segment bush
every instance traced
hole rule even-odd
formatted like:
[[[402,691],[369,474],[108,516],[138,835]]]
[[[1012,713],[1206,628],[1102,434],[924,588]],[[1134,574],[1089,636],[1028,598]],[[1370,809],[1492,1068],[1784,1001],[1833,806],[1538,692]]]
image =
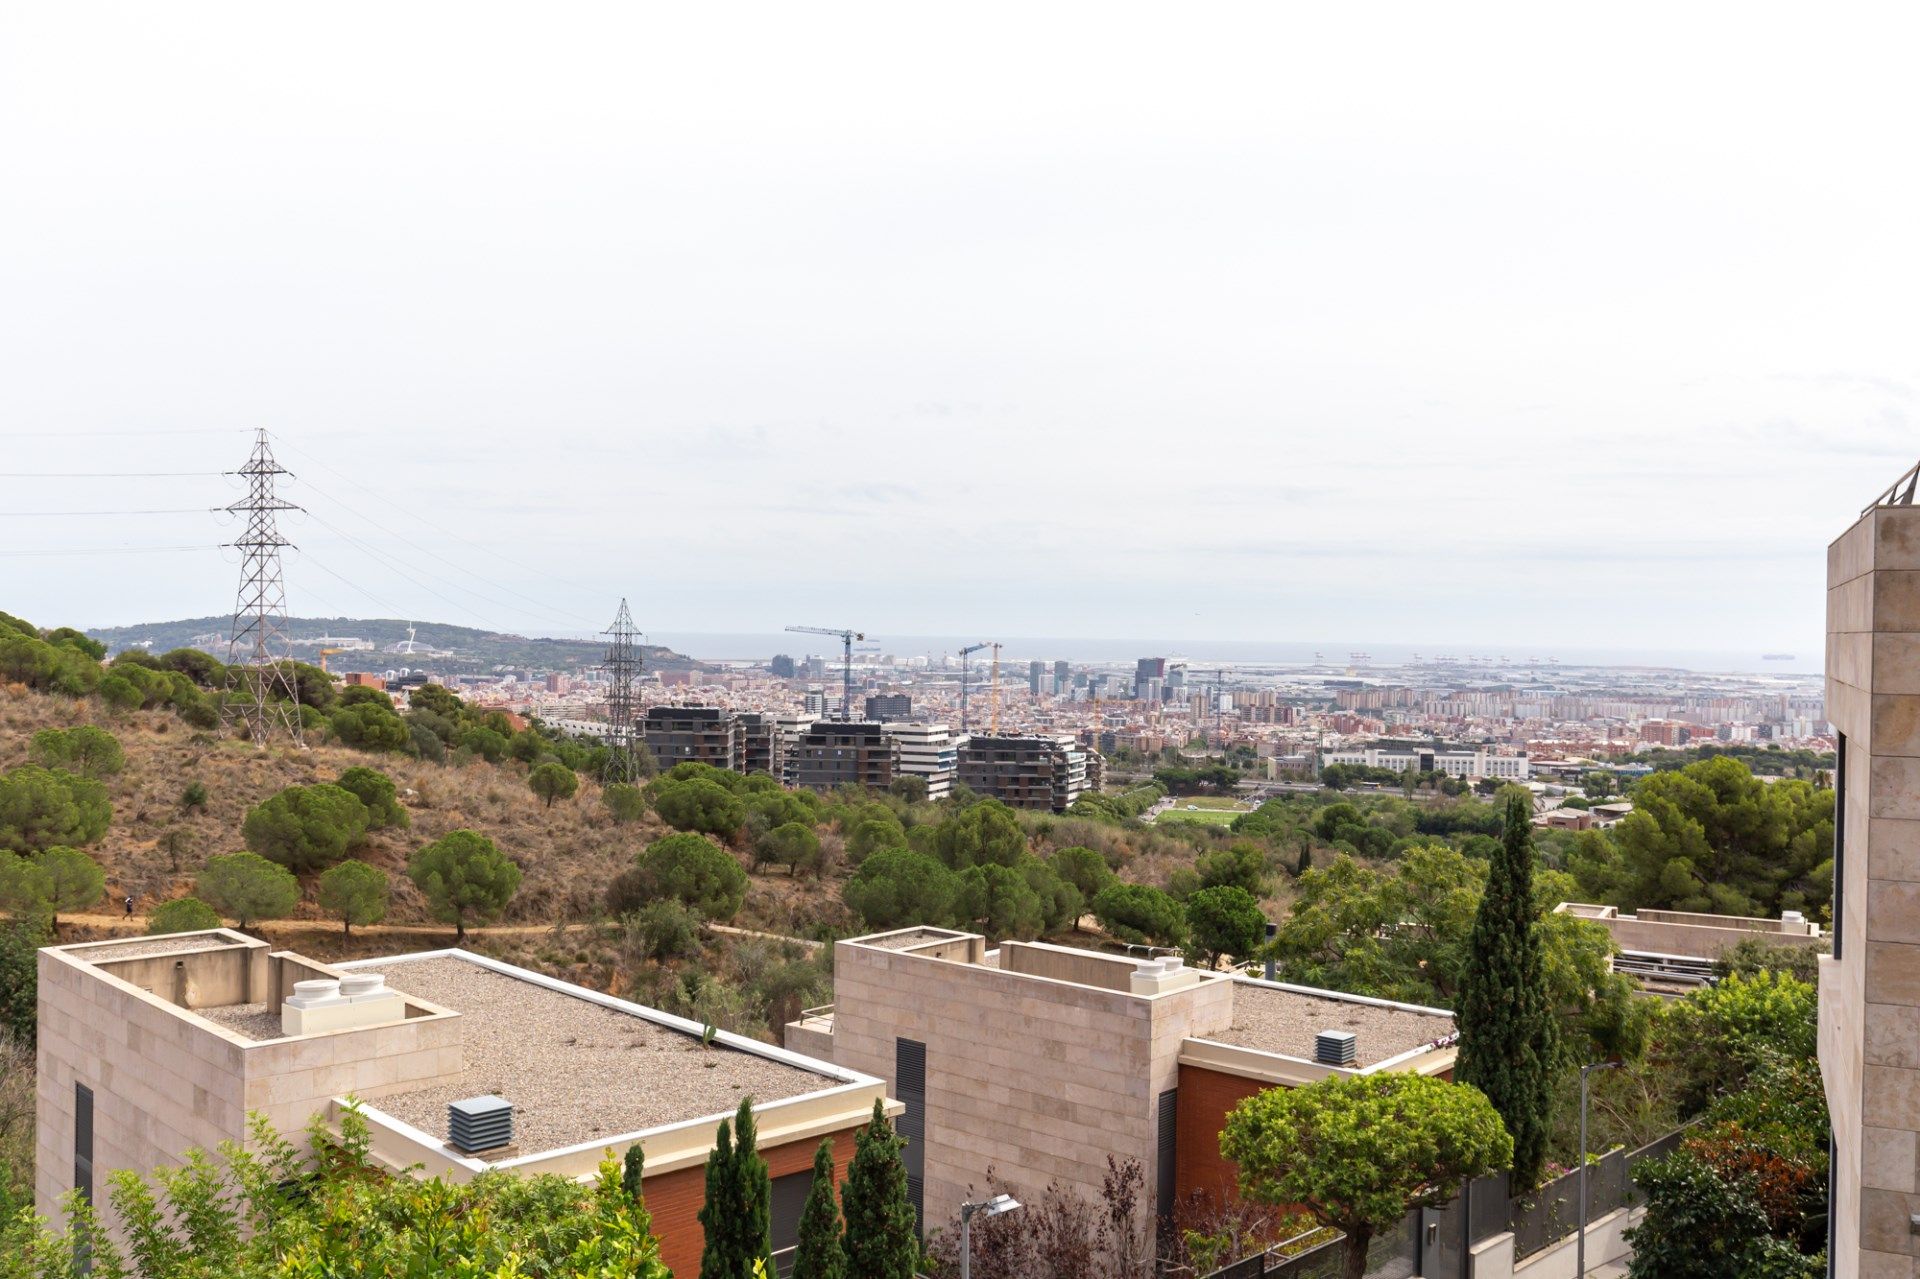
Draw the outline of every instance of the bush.
[[[220,927],[220,915],[210,905],[196,897],[189,896],[168,901],[150,913],[148,917],[147,935],[156,935],[202,931]]]
[[[253,852],[211,856],[196,882],[195,895],[237,922],[242,929],[257,920],[281,918],[292,912],[300,899],[300,886],[294,876],[284,868]]]
[[[699,917],[678,901],[656,900],[644,904],[626,916],[626,940],[629,950],[645,960],[663,961],[696,955],[701,949]]]
[[[290,786],[250,810],[242,826],[247,848],[297,872],[313,871],[333,864],[363,842],[369,825],[369,810],[356,794],[338,785]]]
[[[0,1033],[8,1033],[29,1044],[34,1043],[37,1021],[37,950],[51,942],[43,917],[0,920]]]
[[[732,856],[705,838],[692,834],[674,834],[653,841],[639,857],[640,883],[649,896],[673,898],[708,920],[731,919],[743,903],[749,877]]]
[[[857,866],[873,853],[882,849],[907,847],[906,833],[900,822],[890,815],[864,817],[854,824],[846,836],[846,849],[849,859]]]
[[[208,802],[208,792],[204,783],[196,780],[188,784],[183,790],[180,801],[183,808],[194,809],[204,809]]]
[[[508,740],[503,734],[487,728],[477,727],[468,730],[461,735],[458,742],[460,748],[480,757],[490,763],[499,763],[505,756],[508,749]]]
[[[645,814],[645,801],[641,789],[629,783],[613,783],[603,788],[602,801],[616,824],[629,824],[640,819]]]
[[[368,831],[396,827],[404,829],[410,826],[410,816],[398,800],[395,783],[385,774],[376,769],[362,766],[350,768],[343,772],[335,784],[358,798],[366,809],[368,816],[367,827]]]

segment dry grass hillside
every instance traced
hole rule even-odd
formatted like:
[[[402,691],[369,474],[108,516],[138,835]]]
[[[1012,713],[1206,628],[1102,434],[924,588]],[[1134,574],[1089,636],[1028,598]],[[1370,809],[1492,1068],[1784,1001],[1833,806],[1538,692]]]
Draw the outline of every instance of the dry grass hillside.
[[[411,815],[411,829],[378,831],[356,856],[389,872],[394,895],[387,923],[429,923],[424,903],[403,872],[411,851],[455,829],[474,829],[490,837],[523,868],[523,885],[502,923],[543,923],[587,917],[596,912],[603,887],[645,843],[665,830],[651,814],[640,822],[618,827],[605,813],[597,784],[583,777],[579,794],[548,809],[528,790],[521,765],[442,767],[400,755],[371,755],[327,744],[301,751],[282,745],[259,751],[246,743],[191,729],[166,710],[113,714],[97,701],[48,696],[13,687],[0,692],[0,771],[27,763],[32,734],[44,728],[92,724],[116,734],[127,756],[123,772],[105,780],[115,812],[105,839],[88,850],[107,871],[106,911],[130,893],[140,914],[191,890],[194,875],[209,855],[244,850],[241,826],[249,808],[286,786],[331,781],[353,765],[380,767],[393,778]],[[192,811],[181,804],[182,792],[195,780],[207,787],[206,808]],[[321,920],[309,876],[299,917]],[[164,851],[168,832],[180,832],[185,846],[175,857]]]

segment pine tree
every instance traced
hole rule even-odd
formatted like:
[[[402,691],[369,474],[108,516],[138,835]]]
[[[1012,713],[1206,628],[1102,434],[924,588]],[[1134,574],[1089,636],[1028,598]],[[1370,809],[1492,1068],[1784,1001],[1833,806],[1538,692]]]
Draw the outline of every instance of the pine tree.
[[[1455,1080],[1480,1088],[1501,1115],[1514,1142],[1513,1188],[1517,1192],[1533,1188],[1540,1179],[1546,1153],[1557,1025],[1545,989],[1538,914],[1533,898],[1533,850],[1531,844],[1531,801],[1523,794],[1513,793],[1508,798],[1502,847],[1491,863],[1487,886],[1475,919],[1456,1010],[1459,1041]]]
[[[847,1264],[840,1236],[840,1222],[834,1183],[835,1174],[831,1138],[822,1141],[815,1156],[811,1186],[800,1217],[797,1249],[791,1279],[847,1279]]]
[[[886,1119],[880,1102],[876,1099],[870,1123],[856,1134],[856,1148],[841,1195],[845,1229],[846,1279],[912,1279],[919,1256],[915,1216],[908,1192],[906,1167],[899,1153],[904,1144]]]

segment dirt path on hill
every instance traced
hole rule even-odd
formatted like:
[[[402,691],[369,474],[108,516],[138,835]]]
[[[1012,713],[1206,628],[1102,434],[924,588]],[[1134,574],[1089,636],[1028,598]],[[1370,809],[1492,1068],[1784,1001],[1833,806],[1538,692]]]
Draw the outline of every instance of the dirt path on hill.
[[[144,935],[147,921],[139,913],[130,918],[115,914],[69,913],[60,916],[60,926],[81,925],[123,936]],[[374,924],[354,926],[351,937],[396,936],[441,936],[452,945],[453,929],[447,925]],[[247,931],[258,934],[319,932],[339,932],[337,921],[291,919],[256,921]],[[822,944],[814,940],[709,923],[710,931],[736,937],[747,937],[791,943],[815,950]],[[553,932],[553,925],[472,926],[467,929],[468,937],[531,935]],[[566,925],[563,932],[568,928],[591,927],[591,925]]]

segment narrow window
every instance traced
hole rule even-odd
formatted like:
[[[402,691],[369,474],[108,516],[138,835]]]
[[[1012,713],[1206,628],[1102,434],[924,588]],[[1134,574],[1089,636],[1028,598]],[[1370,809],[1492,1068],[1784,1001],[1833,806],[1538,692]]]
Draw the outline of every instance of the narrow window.
[[[1157,1127],[1157,1165],[1156,1205],[1158,1217],[1165,1221],[1173,1216],[1175,1204],[1177,1144],[1177,1088],[1161,1092],[1158,1098]]]
[[[780,1274],[785,1275],[790,1272],[794,1259],[789,1251],[797,1247],[801,1215],[813,1181],[813,1172],[809,1169],[772,1179],[770,1186],[770,1240]]]
[[[1832,956],[1837,961],[1842,958],[1844,905],[1847,754],[1847,737],[1840,733],[1837,738],[1836,765],[1834,776],[1835,801],[1834,813],[1833,876],[1831,903],[1832,925]]]
[[[94,1149],[93,1129],[94,1123],[94,1093],[87,1085],[75,1083],[74,1187],[90,1206],[94,1198],[93,1171]]]
[[[908,1188],[918,1228],[924,1236],[924,1177],[925,1159],[926,1049],[923,1042],[897,1037],[895,1083],[898,1098],[906,1109],[895,1124],[897,1133],[907,1142],[902,1153],[908,1180]]]

